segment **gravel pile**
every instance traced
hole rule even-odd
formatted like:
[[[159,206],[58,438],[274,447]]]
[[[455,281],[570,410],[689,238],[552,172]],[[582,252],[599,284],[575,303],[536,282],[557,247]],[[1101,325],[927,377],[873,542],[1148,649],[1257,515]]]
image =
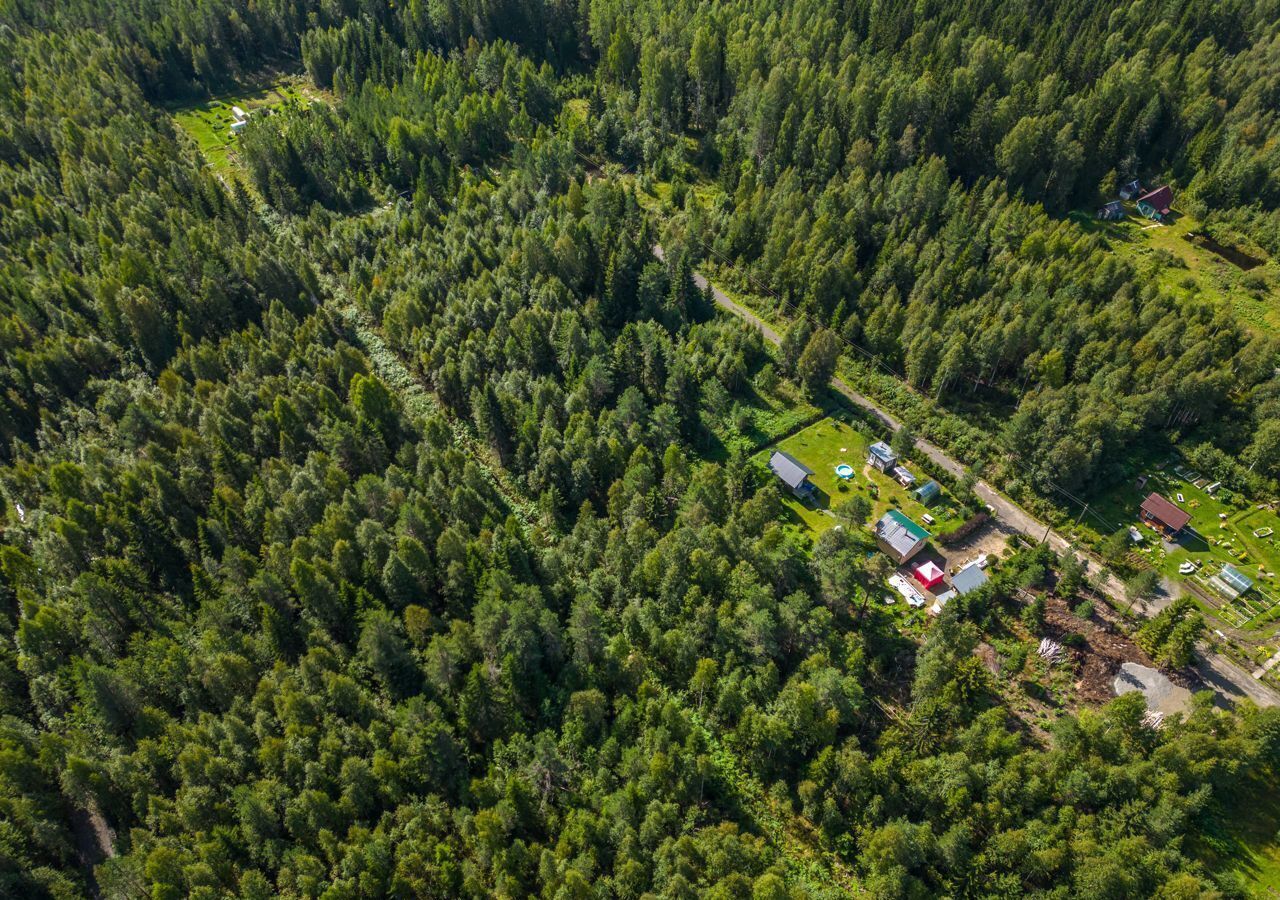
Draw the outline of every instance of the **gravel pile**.
[[[1121,666],[1120,671],[1114,679],[1114,690],[1118,696],[1135,690],[1143,693],[1149,710],[1167,715],[1178,712],[1185,712],[1190,708],[1191,692],[1184,688],[1175,684],[1158,670],[1132,662],[1126,662]]]

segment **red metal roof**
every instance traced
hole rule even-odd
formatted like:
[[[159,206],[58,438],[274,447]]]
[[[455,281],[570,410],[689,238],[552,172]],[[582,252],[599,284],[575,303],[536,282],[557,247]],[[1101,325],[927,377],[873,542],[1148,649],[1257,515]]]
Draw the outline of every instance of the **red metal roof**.
[[[1141,505],[1141,511],[1149,517],[1158,521],[1171,530],[1178,531],[1185,527],[1191,519],[1191,515],[1164,497],[1156,493],[1151,493]]]
[[[1163,215],[1169,213],[1173,198],[1172,188],[1166,185],[1158,188],[1138,198],[1138,202],[1147,204]]]

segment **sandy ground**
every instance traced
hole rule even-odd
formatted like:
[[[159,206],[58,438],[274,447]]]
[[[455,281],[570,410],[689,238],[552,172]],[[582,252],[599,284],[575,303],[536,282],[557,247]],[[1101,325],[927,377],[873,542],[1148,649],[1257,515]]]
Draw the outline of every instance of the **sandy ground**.
[[[1144,694],[1148,710],[1165,714],[1184,713],[1190,709],[1191,692],[1185,688],[1176,684],[1158,670],[1137,663],[1125,662],[1114,680],[1114,689],[1117,695],[1138,691]]]
[[[951,547],[938,547],[939,553],[943,560],[940,564],[948,574],[984,553],[991,557],[993,562],[1007,553],[1009,537],[1015,532],[1011,529],[1003,527],[998,519],[992,519],[964,541]]]

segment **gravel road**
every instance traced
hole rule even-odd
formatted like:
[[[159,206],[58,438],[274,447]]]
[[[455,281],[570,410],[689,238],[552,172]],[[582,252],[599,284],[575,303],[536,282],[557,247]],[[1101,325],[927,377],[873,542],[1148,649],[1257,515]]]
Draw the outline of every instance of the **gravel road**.
[[[1260,706],[1280,706],[1280,693],[1253,677],[1236,663],[1201,646],[1195,669],[1203,681],[1230,703],[1247,696]],[[1060,553],[1070,548],[1070,542],[985,481],[980,480],[974,484],[975,494],[994,511],[998,519],[1034,541],[1047,540],[1053,549]],[[780,344],[781,336],[775,329],[750,310],[735,302],[713,285],[699,272],[693,276],[696,285],[703,290],[710,288],[712,298],[718,306],[753,325],[771,344]],[[1121,581],[1105,570],[1097,559],[1077,549],[1076,554],[1082,561],[1092,582],[1123,608],[1130,603]],[[839,378],[834,378],[831,385],[852,403],[872,414],[891,431],[901,426],[897,419]],[[957,478],[964,474],[965,467],[938,446],[920,438],[915,447],[936,465]],[[1174,584],[1165,578],[1163,595],[1139,607],[1144,613],[1153,613],[1167,605],[1178,592]],[[665,258],[662,247],[655,245],[652,252],[660,260]]]

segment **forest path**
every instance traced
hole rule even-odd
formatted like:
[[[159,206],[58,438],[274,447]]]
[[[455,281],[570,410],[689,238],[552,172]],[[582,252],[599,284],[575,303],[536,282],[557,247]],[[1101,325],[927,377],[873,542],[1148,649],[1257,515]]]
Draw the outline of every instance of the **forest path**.
[[[95,804],[84,806],[76,805],[68,812],[80,866],[85,875],[91,897],[98,898],[103,895],[95,874],[96,867],[107,860],[116,856],[115,834]]]
[[[994,511],[997,518],[1034,542],[1047,541],[1056,552],[1061,553],[1071,550],[1079,558],[1092,582],[1106,594],[1118,609],[1133,606],[1121,581],[1104,567],[1100,560],[1081,549],[985,481],[979,480],[974,485],[974,493]],[[1200,658],[1194,667],[1201,680],[1223,699],[1232,703],[1246,697],[1263,707],[1280,705],[1280,692],[1257,679],[1231,659],[1215,653],[1202,644],[1198,648]],[[716,305],[751,324],[773,345],[781,344],[781,336],[778,331],[753,312],[732,299],[700,273],[696,271],[693,276],[696,285],[703,290],[709,289]],[[895,430],[902,424],[892,415],[836,376],[831,383],[833,388],[855,405],[873,415],[889,429]],[[941,468],[958,478],[965,474],[965,466],[940,447],[924,439],[917,439],[916,448]],[[1155,613],[1169,604],[1176,595],[1176,586],[1166,578],[1163,586],[1164,594],[1138,607],[1145,614]],[[651,252],[660,260],[666,259],[662,247],[655,244]]]
[[[439,415],[449,428],[455,445],[472,460],[506,506],[517,518],[526,536],[542,544],[546,544],[546,528],[540,521],[537,508],[512,482],[508,474],[464,422],[451,415],[443,408],[434,394],[388,345],[371,317],[356,304],[339,278],[329,272],[317,271],[317,276],[325,297],[312,297],[313,304],[320,305],[328,298],[330,306],[347,324],[361,349],[369,359],[376,373],[404,402],[406,410],[416,423],[435,415]],[[304,243],[288,221],[264,202],[256,207],[260,218],[277,237],[289,241],[301,252],[305,252]],[[382,215],[394,208],[393,203],[376,208],[373,215]]]
[[[763,783],[737,756],[680,692],[661,687],[664,696],[684,709],[705,742],[712,767],[746,815],[778,852],[788,869],[788,874],[804,886],[808,896],[819,900],[865,895],[852,869],[839,854],[821,849],[818,827],[770,794]]]
[[[445,411],[434,395],[408,368],[395,351],[388,347],[381,334],[368,315],[348,299],[338,304],[338,312],[349,325],[377,374],[399,396],[415,423],[437,414],[448,425],[455,445],[473,461],[510,511],[515,514],[527,536],[532,539],[544,532],[535,505],[514,485],[500,464],[490,459],[491,455],[465,424]],[[325,284],[326,289],[336,298],[346,299],[345,291],[335,284]]]

